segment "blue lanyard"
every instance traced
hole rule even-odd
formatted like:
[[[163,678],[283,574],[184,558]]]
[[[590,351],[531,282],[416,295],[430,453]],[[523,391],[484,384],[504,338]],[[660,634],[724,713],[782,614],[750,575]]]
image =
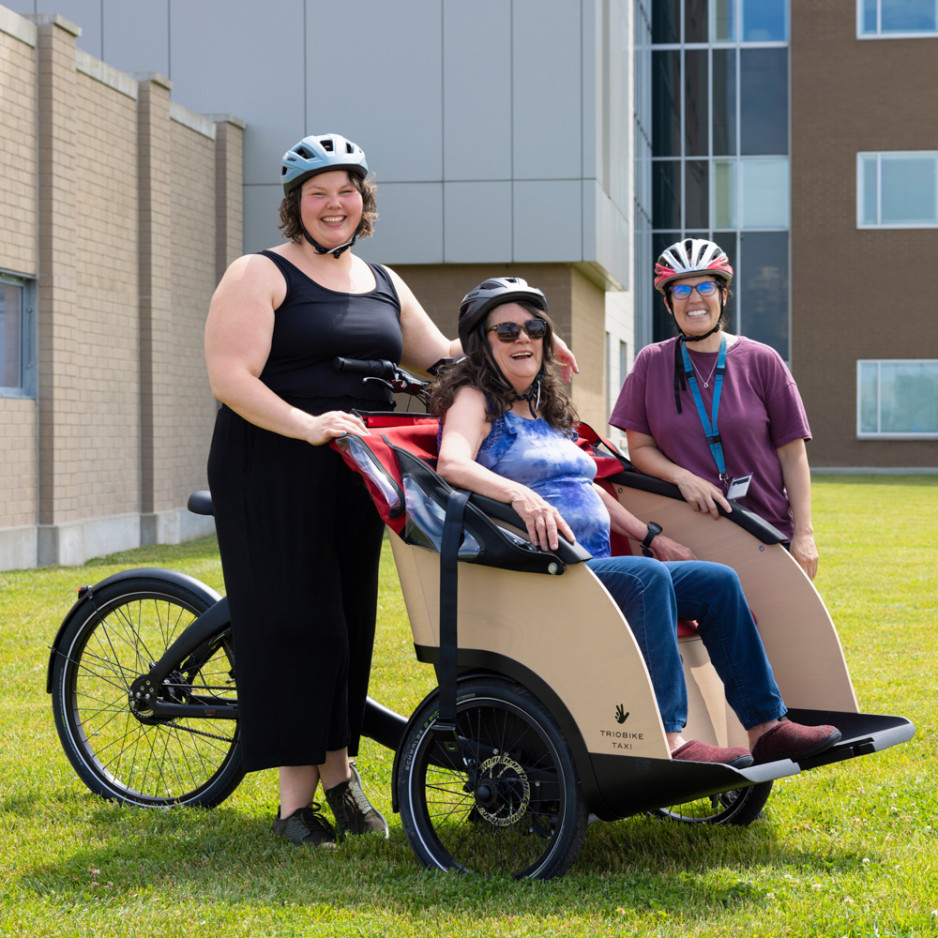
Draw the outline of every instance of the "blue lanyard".
[[[712,407],[712,416],[708,417],[704,405],[694,369],[685,343],[680,340],[684,369],[705,434],[708,446],[714,459],[721,480],[725,486],[728,480],[725,469],[725,463],[721,438],[718,431],[718,411],[722,380],[725,369],[727,345],[725,336],[722,336],[715,372],[716,378],[714,388]]]

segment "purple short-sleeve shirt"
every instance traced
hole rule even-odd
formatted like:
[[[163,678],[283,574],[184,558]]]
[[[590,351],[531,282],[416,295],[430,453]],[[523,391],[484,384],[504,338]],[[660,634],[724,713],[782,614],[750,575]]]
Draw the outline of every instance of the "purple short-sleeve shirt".
[[[793,530],[791,511],[776,449],[798,439],[811,439],[810,428],[796,383],[780,355],[767,345],[741,337],[728,348],[718,414],[718,429],[722,439],[727,475],[731,478],[752,474],[749,491],[739,502],[791,537]],[[678,414],[674,394],[675,338],[648,346],[639,353],[621,391],[610,418],[611,425],[652,436],[657,446],[670,460],[720,487],[720,480],[690,388],[680,391],[682,413]],[[698,374],[705,380],[711,373],[719,353],[690,353]],[[699,378],[698,383],[707,415],[712,414],[713,380],[707,389]]]

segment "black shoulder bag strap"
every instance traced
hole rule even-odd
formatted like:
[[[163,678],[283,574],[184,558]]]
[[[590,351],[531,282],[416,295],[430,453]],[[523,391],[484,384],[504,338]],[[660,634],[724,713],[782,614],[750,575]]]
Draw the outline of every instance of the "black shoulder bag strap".
[[[457,630],[458,608],[458,554],[462,538],[463,520],[465,509],[469,496],[469,492],[452,490],[447,502],[442,537],[440,557],[440,643],[438,675],[439,689],[439,713],[435,728],[435,734],[440,744],[452,755],[459,756],[458,735],[456,729],[457,670],[458,635]]]

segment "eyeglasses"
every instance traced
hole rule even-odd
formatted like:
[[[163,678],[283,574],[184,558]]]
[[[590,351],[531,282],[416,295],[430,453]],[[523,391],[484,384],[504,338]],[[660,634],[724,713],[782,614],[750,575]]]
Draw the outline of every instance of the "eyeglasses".
[[[535,318],[520,324],[513,322],[504,322],[488,326],[485,330],[486,333],[495,332],[500,341],[506,343],[515,342],[520,336],[522,328],[529,338],[533,340],[543,339],[547,331],[547,324],[545,320]]]
[[[671,294],[674,298],[683,300],[688,298],[695,289],[700,297],[709,297],[714,295],[721,286],[716,282],[711,280],[700,283],[693,286],[682,284],[673,285],[670,289]]]

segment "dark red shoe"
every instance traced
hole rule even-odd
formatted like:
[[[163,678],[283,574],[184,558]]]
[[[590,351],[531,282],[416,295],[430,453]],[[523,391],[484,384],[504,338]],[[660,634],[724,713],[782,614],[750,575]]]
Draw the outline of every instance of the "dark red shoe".
[[[682,761],[692,761],[725,764],[735,768],[745,768],[753,763],[753,757],[746,749],[735,747],[720,747],[697,740],[690,740],[671,753],[672,759]]]
[[[806,726],[786,720],[783,720],[766,732],[757,742],[752,751],[753,758],[756,764],[783,759],[798,760],[819,754],[831,748],[842,738],[842,734],[836,727],[828,725]]]

